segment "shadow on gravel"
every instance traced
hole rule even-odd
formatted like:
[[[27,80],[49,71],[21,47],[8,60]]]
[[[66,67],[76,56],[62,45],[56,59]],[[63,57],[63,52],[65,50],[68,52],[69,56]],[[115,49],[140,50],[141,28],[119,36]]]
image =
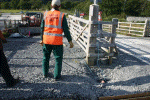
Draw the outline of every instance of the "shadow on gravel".
[[[97,100],[98,97],[107,96],[122,95],[127,94],[131,94],[134,92],[131,92],[123,90],[118,89],[118,90],[109,89],[103,88],[97,84],[94,83],[93,79],[87,77],[71,75],[64,75],[62,80],[60,81],[54,81],[50,79],[48,79],[52,81],[50,82],[45,82],[46,79],[42,82],[33,83],[21,81],[21,83],[17,84],[15,87],[11,88],[6,88],[5,85],[0,83],[0,99],[49,99],[53,98],[67,99],[67,98],[75,100],[86,100],[88,99],[93,100]]]
[[[100,67],[105,69],[106,68],[114,69],[116,67],[126,67],[130,66],[139,65],[143,66],[148,65],[148,64],[133,56],[128,54],[129,53],[125,53],[121,51],[118,49],[119,54],[116,58],[114,57],[111,65],[107,64],[102,64],[101,62]]]
[[[111,83],[107,83],[106,86],[113,86],[111,85],[117,86],[121,86],[119,85],[124,86],[134,86],[141,85],[145,84],[150,83],[150,76],[149,75],[147,76],[143,76],[134,78],[126,81],[122,81]]]
[[[33,83],[21,81],[21,83],[17,84],[15,87],[11,88],[5,88],[1,86],[5,84],[0,84],[0,98],[14,99],[31,99],[39,98],[37,99],[55,98],[65,98],[82,99],[86,99],[91,98],[95,99],[98,95],[98,97],[102,96],[103,90],[92,85],[94,82],[91,78],[87,77],[71,75],[65,75],[61,77],[63,78],[63,79],[59,81],[54,81],[51,79],[45,80],[47,79],[43,79],[43,83],[41,80],[41,82]]]

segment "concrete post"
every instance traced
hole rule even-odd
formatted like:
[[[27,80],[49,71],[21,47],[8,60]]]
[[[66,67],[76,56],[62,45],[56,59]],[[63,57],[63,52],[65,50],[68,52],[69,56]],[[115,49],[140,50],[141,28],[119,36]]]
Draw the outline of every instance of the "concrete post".
[[[93,24],[91,23],[89,25],[89,29],[88,38],[87,47],[86,54],[87,52],[86,61],[89,66],[91,66],[95,65],[96,59],[96,58],[98,58],[91,55],[95,54],[95,50],[96,46],[91,46],[96,44],[96,36],[98,35],[96,35],[98,31],[98,14],[99,9],[99,5],[95,4],[91,4],[93,5],[90,5],[89,14],[89,22],[90,22],[97,23],[97,24]]]

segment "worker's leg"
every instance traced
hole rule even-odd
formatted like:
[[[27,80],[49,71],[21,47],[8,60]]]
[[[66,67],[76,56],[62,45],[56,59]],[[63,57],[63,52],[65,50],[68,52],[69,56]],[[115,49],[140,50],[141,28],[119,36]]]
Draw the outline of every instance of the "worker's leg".
[[[13,80],[14,80],[13,76],[12,76],[9,68],[8,63],[3,51],[1,49],[0,52],[0,72],[3,78],[8,86],[11,85]]]
[[[60,46],[54,46],[53,52],[55,57],[55,64],[54,77],[55,79],[59,79],[61,76],[62,63],[63,55],[63,45],[58,45]]]
[[[44,76],[47,76],[48,75],[49,65],[50,55],[52,51],[53,47],[52,45],[44,44],[43,45],[43,62],[42,66],[43,68],[43,72]]]

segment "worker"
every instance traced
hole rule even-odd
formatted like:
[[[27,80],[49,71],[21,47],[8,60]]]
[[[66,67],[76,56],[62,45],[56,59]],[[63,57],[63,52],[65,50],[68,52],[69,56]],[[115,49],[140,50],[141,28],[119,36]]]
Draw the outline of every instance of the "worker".
[[[0,32],[0,73],[3,78],[5,81],[7,86],[10,87],[11,87],[15,85],[19,82],[19,78],[15,79],[13,77],[11,74],[8,64],[7,60],[4,54],[3,50],[2,41],[3,43],[7,43],[7,42],[3,35],[1,29]]]
[[[62,33],[64,32],[65,35],[70,45],[70,48],[73,48],[74,44],[73,46],[72,40],[68,26],[66,18],[64,14],[65,13],[63,13],[59,11],[60,5],[61,4],[60,0],[52,0],[51,4],[52,8],[50,11],[46,11],[44,14],[44,17],[41,24],[42,35],[42,39],[41,43],[43,46],[43,65],[42,63],[44,77],[48,77],[49,63],[49,61],[52,50],[55,58],[55,62],[54,77],[55,81],[61,79],[62,62],[63,56],[63,37]]]

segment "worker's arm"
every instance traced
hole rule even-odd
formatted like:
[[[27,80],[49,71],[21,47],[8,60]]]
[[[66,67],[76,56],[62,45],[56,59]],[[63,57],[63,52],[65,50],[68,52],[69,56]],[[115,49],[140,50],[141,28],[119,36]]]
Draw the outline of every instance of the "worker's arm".
[[[70,34],[70,33],[67,21],[65,14],[63,18],[62,26],[65,36],[67,39],[70,45],[70,49],[71,48],[73,47],[72,38]]]
[[[45,24],[44,20],[44,18],[41,23],[41,40],[43,40],[43,36],[44,28],[44,22]]]
[[[43,45],[43,37],[44,27],[44,23],[45,25],[44,19],[42,19],[41,24],[41,38],[42,42],[41,40],[40,44]]]

